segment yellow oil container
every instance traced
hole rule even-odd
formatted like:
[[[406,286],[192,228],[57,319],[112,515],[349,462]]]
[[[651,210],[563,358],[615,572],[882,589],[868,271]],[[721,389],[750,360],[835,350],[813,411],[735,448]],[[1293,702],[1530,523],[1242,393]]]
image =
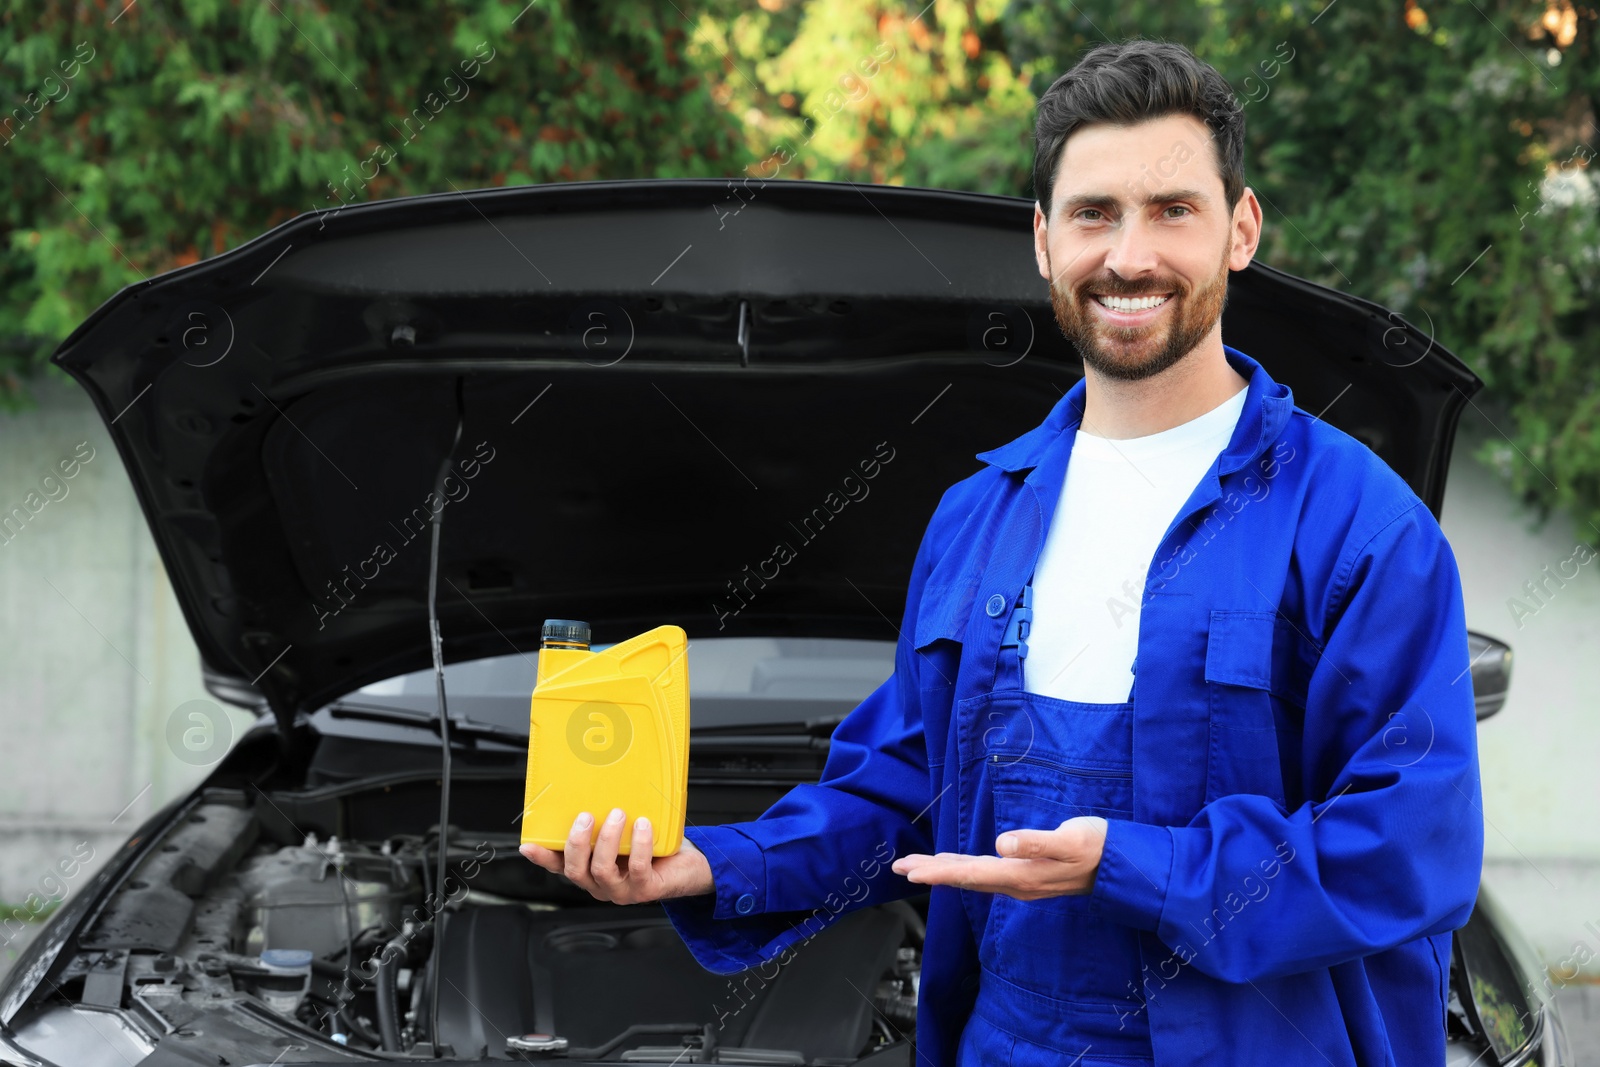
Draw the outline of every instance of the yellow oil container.
[[[673,625],[660,626],[598,652],[589,650],[590,626],[577,620],[546,620],[531,700],[529,746],[521,841],[561,851],[576,816],[585,810],[594,817],[591,844],[611,809],[621,807],[627,819],[620,854],[630,853],[633,821],[642,815],[651,821],[654,856],[671,855],[680,849],[686,816],[689,714],[689,689],[685,630]]]

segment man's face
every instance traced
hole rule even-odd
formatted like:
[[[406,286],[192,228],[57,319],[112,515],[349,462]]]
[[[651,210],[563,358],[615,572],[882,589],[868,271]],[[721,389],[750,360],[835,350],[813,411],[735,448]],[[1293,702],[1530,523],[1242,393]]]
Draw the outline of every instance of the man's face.
[[[1134,381],[1156,375],[1182,360],[1215,330],[1220,346],[1220,318],[1226,299],[1229,272],[1249,265],[1259,233],[1259,208],[1249,190],[1230,214],[1208,126],[1190,115],[1170,115],[1126,128],[1096,123],[1075,130],[1062,150],[1048,224],[1036,206],[1035,239],[1041,273],[1049,280],[1051,301],[1059,325],[1090,367],[1109,378]],[[1105,297],[1135,298],[1140,303],[1123,310],[1106,306]]]

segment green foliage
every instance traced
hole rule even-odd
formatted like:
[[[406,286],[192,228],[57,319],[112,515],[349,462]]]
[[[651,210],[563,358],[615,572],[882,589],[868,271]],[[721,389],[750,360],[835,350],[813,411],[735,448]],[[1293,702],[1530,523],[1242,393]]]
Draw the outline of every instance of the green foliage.
[[[454,0],[423,11],[365,1],[330,8],[307,0],[189,0],[165,6],[116,0],[105,10],[59,3],[0,14],[0,51],[13,123],[0,127],[0,159],[10,194],[0,223],[0,404],[24,397],[21,379],[97,303],[126,283],[226,249],[299,212],[364,199],[492,185],[621,177],[745,174],[1029,193],[1034,98],[1097,41],[1142,36],[1181,41],[1219,69],[1247,105],[1247,180],[1267,211],[1262,261],[1394,308],[1461,356],[1489,386],[1466,416],[1496,427],[1482,454],[1533,505],[1573,509],[1581,536],[1600,532],[1600,369],[1595,302],[1600,232],[1588,162],[1595,153],[1595,11],[1564,0],[1483,0],[1465,5],[1213,1],[1177,6],[1145,0],[773,0],[734,4]]]
[[[108,7],[59,3],[0,13],[0,51],[8,112],[0,112],[0,164],[9,192],[0,220],[0,403],[23,399],[21,379],[93,308],[124,285],[235,246],[298,213],[367,199],[508,184],[611,178],[737,174],[744,164],[738,122],[710,99],[705,56],[688,40],[694,28],[671,6],[624,0],[529,4],[462,0],[433,5],[323,4],[299,0],[193,0],[167,5],[116,1]]]
[[[1007,0],[939,0],[916,2],[863,3],[859,0],[810,0],[801,6],[770,0],[729,20],[719,41],[734,66],[715,92],[745,123],[748,150],[759,161],[747,171],[753,176],[822,179],[1023,193],[1032,158],[1032,92],[1005,50],[999,22]]]

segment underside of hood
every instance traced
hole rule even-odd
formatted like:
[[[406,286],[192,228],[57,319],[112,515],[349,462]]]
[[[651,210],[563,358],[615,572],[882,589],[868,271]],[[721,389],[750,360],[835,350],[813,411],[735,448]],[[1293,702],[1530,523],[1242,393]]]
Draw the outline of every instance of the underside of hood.
[[[53,356],[89,393],[120,451],[216,693],[265,699],[283,722],[368,682],[428,666],[428,526],[437,511],[442,527],[438,607],[447,661],[537,648],[545,617],[588,619],[599,643],[672,622],[694,637],[766,635],[895,638],[917,545],[944,488],[977,469],[976,455],[1036,426],[1083,371],[1057,327],[1032,254],[1032,200],[935,190],[792,181],[637,180],[497,189],[381,201],[297,218],[230,252],[126,288],[90,315]],[[1434,339],[1383,307],[1256,264],[1231,276],[1223,338],[1292,389],[1298,405],[1367,443],[1438,513],[1457,416],[1481,383]],[[434,482],[447,458],[451,473],[437,497]]]

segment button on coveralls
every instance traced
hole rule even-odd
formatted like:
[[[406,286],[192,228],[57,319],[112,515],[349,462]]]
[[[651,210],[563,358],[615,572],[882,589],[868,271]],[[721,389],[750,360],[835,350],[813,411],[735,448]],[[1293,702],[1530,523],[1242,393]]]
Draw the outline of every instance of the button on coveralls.
[[[1035,903],[947,886],[931,887],[916,1031],[918,1064],[1061,1062],[1066,1022],[1115,1021],[1088,1056],[1124,1050],[1130,1028],[1146,1025],[1156,1063],[1246,1066],[1310,1062],[1338,1067],[1442,1064],[1451,933],[1471,915],[1482,867],[1483,826],[1464,606],[1455,559],[1429,508],[1364,444],[1294,406],[1291,392],[1243,352],[1225,346],[1227,360],[1249,383],[1232,439],[1176,514],[1153,556],[1142,592],[1125,809],[1111,803],[1103,855],[1090,894]],[[1047,700],[1018,701],[999,648],[1012,608],[1035,569],[1083,411],[1081,379],[1034,430],[978,456],[985,466],[945,491],[915,556],[893,674],[837,726],[820,782],[798,786],[752,822],[685,829],[712,865],[715,893],[663,902],[695,959],[710,970],[765,981],[843,912],[925,891],[889,870],[894,857],[914,853],[995,854],[994,835],[1012,816],[1049,830],[1070,814],[1081,777],[1056,768],[1090,759],[1099,736],[1074,731],[1071,715],[1045,715]],[[1138,948],[1138,989],[1105,989],[1117,947],[1115,929]]]

